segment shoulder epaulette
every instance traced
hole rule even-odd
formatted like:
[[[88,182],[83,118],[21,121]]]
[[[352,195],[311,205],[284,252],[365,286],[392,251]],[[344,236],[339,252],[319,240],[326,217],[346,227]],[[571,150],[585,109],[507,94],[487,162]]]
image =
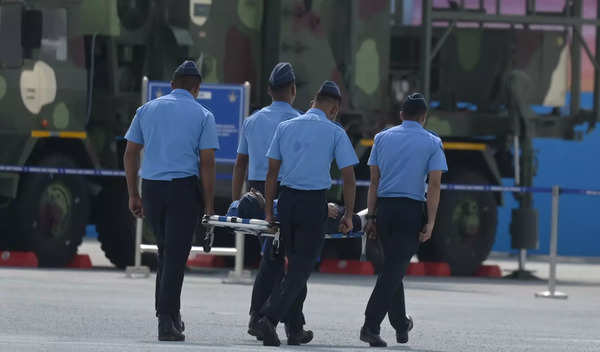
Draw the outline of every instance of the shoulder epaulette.
[[[431,130],[427,129],[424,129],[431,134],[436,137],[441,138],[437,133]]]

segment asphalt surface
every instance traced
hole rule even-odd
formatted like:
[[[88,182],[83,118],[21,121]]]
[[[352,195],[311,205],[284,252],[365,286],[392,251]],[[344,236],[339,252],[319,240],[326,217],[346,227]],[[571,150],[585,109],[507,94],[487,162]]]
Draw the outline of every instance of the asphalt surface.
[[[156,338],[156,321],[153,310],[154,274],[149,278],[127,279],[123,272],[106,267],[88,270],[0,269],[0,351],[252,351],[277,349],[264,347],[246,333],[247,315],[251,286],[223,284],[225,270],[192,272],[187,275],[184,284],[182,315],[186,323],[186,341],[182,343],[159,343]],[[437,278],[411,278],[406,279],[408,310],[416,321],[408,345],[395,344],[394,332],[386,319],[382,326],[382,337],[388,341],[390,350],[433,351],[600,351],[600,282],[588,279],[599,272],[599,264],[580,264],[579,273],[560,284],[559,289],[569,294],[568,300],[534,299],[534,292],[545,290],[545,281],[521,282],[502,279]],[[360,351],[368,347],[358,339],[365,306],[376,277],[314,274],[309,284],[309,293],[305,308],[309,328],[315,331],[315,339],[307,346],[287,347],[282,325],[278,331],[283,343],[279,350]]]

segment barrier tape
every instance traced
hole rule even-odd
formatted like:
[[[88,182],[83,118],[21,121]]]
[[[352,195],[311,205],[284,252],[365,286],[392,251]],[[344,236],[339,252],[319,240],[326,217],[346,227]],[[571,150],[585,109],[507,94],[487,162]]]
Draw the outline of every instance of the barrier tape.
[[[121,170],[99,169],[87,169],[67,168],[47,167],[25,166],[0,165],[0,172],[13,173],[32,173],[47,174],[70,175],[96,176],[125,177],[125,172]],[[501,192],[524,193],[552,193],[552,187],[529,187],[509,186],[487,185],[441,184],[441,190],[466,191]],[[568,194],[594,196],[600,196],[600,190],[592,190],[569,188],[560,188],[560,194]],[[232,174],[218,174],[215,176],[219,180],[232,180]],[[360,187],[368,187],[371,182],[364,180],[359,180],[355,183]],[[338,185],[343,184],[342,180],[333,180],[331,184]]]
[[[125,177],[125,172],[121,170],[99,169],[86,169],[66,168],[46,167],[22,166],[0,165],[0,172],[15,173],[30,173],[47,174],[70,175],[97,176],[120,177]],[[221,174],[217,173],[216,178],[220,180],[229,180],[233,177],[229,174]]]

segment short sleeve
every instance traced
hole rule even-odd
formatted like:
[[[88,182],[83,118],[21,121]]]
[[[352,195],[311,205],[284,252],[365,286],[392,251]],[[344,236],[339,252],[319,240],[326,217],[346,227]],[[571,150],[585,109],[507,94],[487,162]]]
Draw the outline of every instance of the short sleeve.
[[[446,159],[441,141],[436,141],[435,143],[434,150],[429,160],[428,165],[428,172],[435,171],[440,171],[444,172],[448,171]]]
[[[281,131],[281,123],[276,129],[269,148],[265,156],[271,159],[281,160],[282,159],[280,147],[280,136],[282,132]]]
[[[206,113],[206,121],[203,127],[200,138],[199,143],[199,150],[214,149],[219,149],[219,144],[217,134],[215,119],[212,113]]]
[[[372,146],[370,155],[368,160],[367,165],[372,166],[379,166],[377,157],[378,157],[377,149],[378,149],[377,137],[376,135],[375,140],[373,146]]]
[[[126,140],[139,144],[144,144],[144,140],[142,131],[141,126],[141,118],[143,110],[143,106],[138,108],[129,128],[125,136]]]
[[[346,133],[342,130],[340,130],[335,147],[334,155],[336,160],[336,164],[340,170],[349,166],[355,165],[359,162],[353,147]]]
[[[243,154],[247,155],[249,154],[248,149],[248,143],[246,135],[247,130],[248,126],[247,121],[249,120],[245,120],[243,124],[242,130],[240,132],[241,135],[237,151],[238,154]]]

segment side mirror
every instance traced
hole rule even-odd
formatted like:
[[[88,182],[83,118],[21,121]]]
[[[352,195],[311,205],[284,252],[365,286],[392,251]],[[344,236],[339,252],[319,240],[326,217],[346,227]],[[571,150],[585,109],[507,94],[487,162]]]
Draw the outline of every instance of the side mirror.
[[[27,49],[37,49],[41,47],[43,18],[41,10],[27,10],[23,12],[22,30],[21,43],[23,47]]]

